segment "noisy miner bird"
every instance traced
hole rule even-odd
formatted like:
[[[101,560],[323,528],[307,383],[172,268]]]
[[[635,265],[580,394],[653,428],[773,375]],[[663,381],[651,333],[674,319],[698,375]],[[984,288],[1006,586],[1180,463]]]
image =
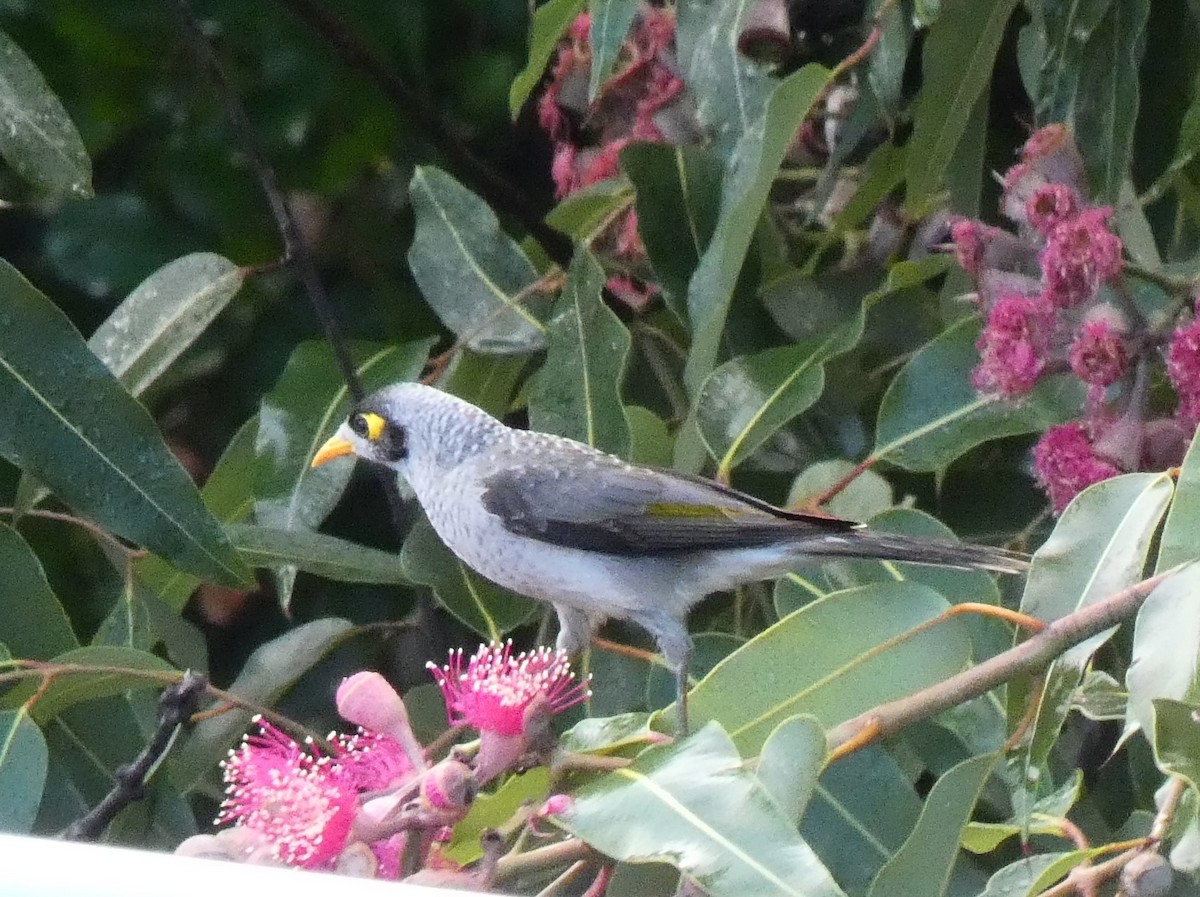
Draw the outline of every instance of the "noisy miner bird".
[[[874,532],[854,522],[782,509],[718,483],[669,470],[637,466],[568,438],[511,428],[474,405],[428,386],[403,382],[367,397],[313,457],[312,467],[349,454],[395,470],[408,481],[437,534],[457,557],[485,578],[514,591],[553,604],[559,620],[558,646],[573,655],[588,646],[593,632],[607,617],[633,621],[651,634],[676,677],[679,731],[687,732],[686,675],[692,648],[684,620],[690,609],[710,593],[782,575],[801,560],[816,558],[863,558],[1015,573],[1027,566],[1021,556],[994,547],[924,540]]]

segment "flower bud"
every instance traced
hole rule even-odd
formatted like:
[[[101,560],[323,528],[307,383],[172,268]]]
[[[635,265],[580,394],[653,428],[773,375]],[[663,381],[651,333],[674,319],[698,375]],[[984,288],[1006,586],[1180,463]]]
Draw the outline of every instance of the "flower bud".
[[[1173,885],[1174,872],[1169,862],[1156,852],[1145,852],[1137,855],[1123,867],[1120,878],[1122,892],[1129,897],[1166,897]]]
[[[476,778],[470,767],[458,760],[448,759],[440,762],[430,769],[428,773],[422,781],[420,790],[421,798],[432,808],[440,810],[465,810],[473,801],[477,792]]]

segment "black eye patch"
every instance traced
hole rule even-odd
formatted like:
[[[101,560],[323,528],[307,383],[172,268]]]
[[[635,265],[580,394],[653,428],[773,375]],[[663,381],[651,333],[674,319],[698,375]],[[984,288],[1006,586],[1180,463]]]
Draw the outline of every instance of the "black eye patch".
[[[363,438],[368,438],[369,432],[369,426],[368,422],[363,414],[357,413],[350,416],[348,423],[351,430],[357,435]]]
[[[381,435],[378,444],[389,461],[400,461],[408,456],[407,434],[404,428],[395,424],[389,424]]]

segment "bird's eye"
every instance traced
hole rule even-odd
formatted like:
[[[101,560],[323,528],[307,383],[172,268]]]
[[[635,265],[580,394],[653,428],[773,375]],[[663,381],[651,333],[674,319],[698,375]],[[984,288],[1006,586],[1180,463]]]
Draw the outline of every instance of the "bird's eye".
[[[357,435],[363,438],[368,438],[370,427],[365,415],[357,413],[350,417],[348,423],[351,430]]]

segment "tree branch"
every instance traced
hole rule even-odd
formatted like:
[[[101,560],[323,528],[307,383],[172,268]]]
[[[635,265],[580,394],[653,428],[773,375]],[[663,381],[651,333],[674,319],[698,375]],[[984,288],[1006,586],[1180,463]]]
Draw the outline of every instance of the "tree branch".
[[[1020,676],[1038,673],[1071,647],[1134,616],[1153,589],[1187,565],[1180,565],[1050,623],[1044,630],[1011,649],[942,682],[914,694],[878,706],[831,729],[827,734],[827,745],[831,753],[839,757],[848,752],[843,746],[849,744],[858,746],[866,731],[877,737],[886,737],[912,724],[979,696],[1002,684]]]

